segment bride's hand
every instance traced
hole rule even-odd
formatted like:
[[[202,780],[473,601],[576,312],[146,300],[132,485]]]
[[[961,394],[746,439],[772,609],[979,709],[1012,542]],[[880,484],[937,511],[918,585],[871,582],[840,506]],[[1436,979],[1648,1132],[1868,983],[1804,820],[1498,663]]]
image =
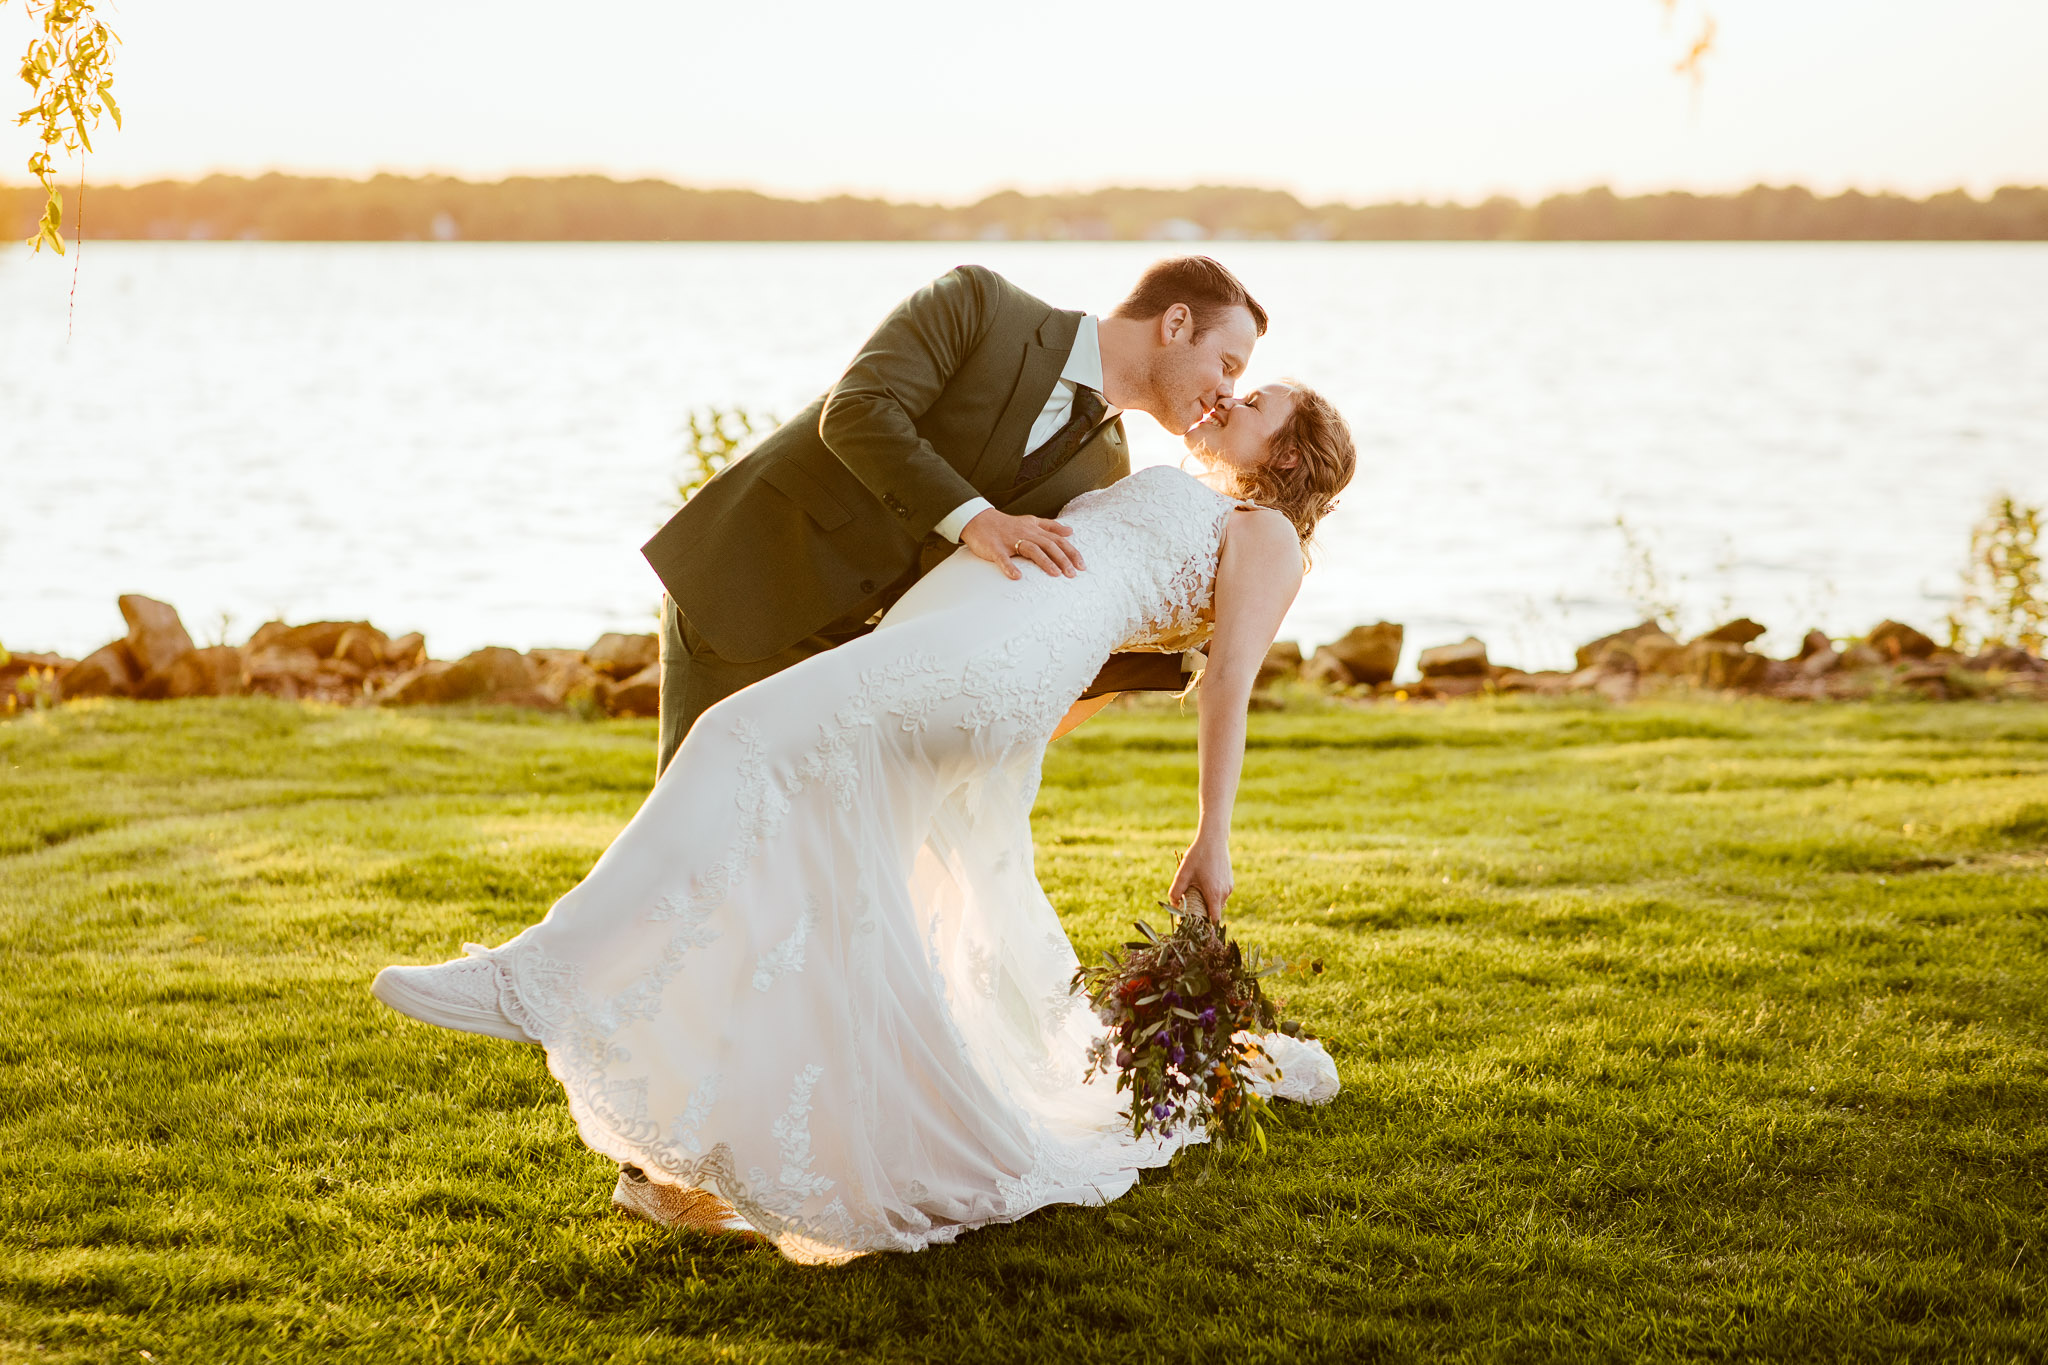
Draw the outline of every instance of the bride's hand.
[[[1179,909],[1187,891],[1193,889],[1200,894],[1211,921],[1220,923],[1224,906],[1234,887],[1227,840],[1210,839],[1198,834],[1195,842],[1182,857],[1169,891],[1168,902]]]

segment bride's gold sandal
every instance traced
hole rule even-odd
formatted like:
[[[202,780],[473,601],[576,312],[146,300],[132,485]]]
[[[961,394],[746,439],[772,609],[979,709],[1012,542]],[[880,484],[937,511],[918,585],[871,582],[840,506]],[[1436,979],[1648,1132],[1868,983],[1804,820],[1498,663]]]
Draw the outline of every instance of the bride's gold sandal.
[[[655,1182],[634,1166],[622,1166],[612,1197],[613,1207],[622,1213],[674,1229],[686,1229],[734,1238],[751,1243],[765,1243],[768,1239],[750,1225],[731,1205],[708,1190]]]

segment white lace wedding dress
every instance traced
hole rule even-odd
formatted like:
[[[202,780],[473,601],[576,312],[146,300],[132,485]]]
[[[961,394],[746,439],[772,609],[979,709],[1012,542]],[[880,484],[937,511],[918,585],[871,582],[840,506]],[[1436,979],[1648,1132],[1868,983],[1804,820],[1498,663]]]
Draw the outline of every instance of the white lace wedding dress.
[[[1077,959],[1035,877],[1029,817],[1051,731],[1114,649],[1187,647],[1206,639],[1221,533],[1234,504],[1176,468],[1151,468],[1073,501],[1063,513],[1089,568],[1073,580],[1028,569],[1017,582],[963,550],[923,579],[871,634],[750,687],[703,714],[649,799],[588,875],[536,925],[493,950],[503,1010],[541,1042],[586,1143],[657,1181],[714,1190],[794,1261],[836,1261],[874,1250],[914,1250],[1055,1203],[1106,1203],[1197,1134],[1133,1141],[1112,1078],[1083,1084],[1087,1044],[1102,1028],[1068,986]],[[1283,1097],[1326,1100],[1336,1075],[1321,1047],[1274,1038]]]

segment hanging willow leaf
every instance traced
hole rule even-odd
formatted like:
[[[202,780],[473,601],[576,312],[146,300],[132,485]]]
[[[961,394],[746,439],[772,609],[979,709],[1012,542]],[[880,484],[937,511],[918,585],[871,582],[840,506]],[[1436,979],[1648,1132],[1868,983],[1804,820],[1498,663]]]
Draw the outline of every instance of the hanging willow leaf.
[[[52,149],[81,154],[92,152],[91,133],[103,113],[110,113],[118,130],[122,115],[112,96],[112,47],[120,39],[96,17],[91,0],[22,0],[24,11],[41,30],[24,51],[19,77],[30,89],[34,102],[17,117],[18,126],[33,126],[38,148],[28,158],[28,168],[45,190],[46,204],[35,235],[28,240],[38,253],[46,243],[60,256],[65,252],[62,236],[63,207]]]

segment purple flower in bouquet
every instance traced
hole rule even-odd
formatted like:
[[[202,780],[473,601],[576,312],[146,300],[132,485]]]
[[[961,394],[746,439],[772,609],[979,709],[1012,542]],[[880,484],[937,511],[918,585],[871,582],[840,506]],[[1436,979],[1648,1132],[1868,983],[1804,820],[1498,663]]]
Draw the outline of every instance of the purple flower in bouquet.
[[[1262,1119],[1270,1109],[1250,1085],[1254,1072],[1277,1075],[1255,1035],[1276,1030],[1299,1033],[1299,1025],[1280,1023],[1277,1003],[1264,995],[1261,979],[1285,967],[1231,940],[1221,925],[1210,922],[1198,896],[1190,893],[1185,911],[1174,911],[1172,932],[1162,936],[1141,920],[1135,925],[1142,937],[1104,955],[1102,964],[1077,968],[1072,989],[1084,993],[1106,1029],[1099,1048],[1091,1050],[1088,1077],[1109,1071],[1111,1036],[1121,1044],[1114,1052],[1118,1089],[1132,1095],[1128,1112],[1134,1136],[1170,1136],[1175,1125],[1202,1123],[1226,1137],[1250,1137],[1265,1147]]]

